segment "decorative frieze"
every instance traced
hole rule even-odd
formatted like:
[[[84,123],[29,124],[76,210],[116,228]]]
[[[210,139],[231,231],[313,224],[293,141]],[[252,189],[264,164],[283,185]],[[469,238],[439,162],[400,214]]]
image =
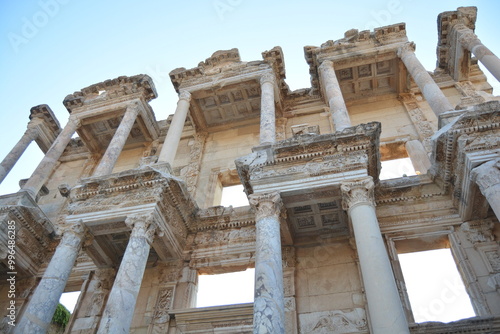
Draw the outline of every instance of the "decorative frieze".
[[[357,308],[352,310],[341,310],[317,312],[299,314],[300,329],[299,333],[304,334],[341,334],[354,333],[358,334],[365,333],[369,333],[367,318],[364,308]]]

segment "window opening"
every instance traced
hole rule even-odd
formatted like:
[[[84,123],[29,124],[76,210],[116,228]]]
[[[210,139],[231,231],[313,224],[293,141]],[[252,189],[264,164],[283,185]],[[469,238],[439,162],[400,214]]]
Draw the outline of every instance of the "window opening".
[[[60,299],[59,302],[67,308],[70,313],[73,313],[77,302],[81,292],[79,291],[75,291],[77,292],[67,292],[62,294]]]
[[[198,276],[198,290],[196,307],[204,307],[248,303],[252,303],[254,300],[254,279],[255,271],[252,267],[245,271],[226,273],[222,274],[210,275],[203,274]]]
[[[384,180],[404,177],[405,176],[412,176],[417,174],[409,157],[405,158],[390,160],[382,161],[381,164],[382,165],[381,172],[379,176],[380,180]]]
[[[401,254],[398,255],[415,321],[417,323],[432,321],[449,322],[476,316],[463,283],[450,250],[450,248],[441,249]]]
[[[221,205],[226,207],[230,206],[237,207],[248,206],[249,204],[246,194],[243,189],[243,185],[239,184],[239,185],[228,186],[222,188]]]

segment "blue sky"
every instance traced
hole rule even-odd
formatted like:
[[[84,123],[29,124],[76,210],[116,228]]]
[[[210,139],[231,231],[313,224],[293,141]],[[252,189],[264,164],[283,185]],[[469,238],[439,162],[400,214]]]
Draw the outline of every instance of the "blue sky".
[[[69,116],[62,103],[65,96],[89,85],[122,75],[149,74],[154,80],[159,96],[152,104],[158,120],[164,119],[175,110],[177,97],[168,76],[169,71],[178,67],[193,67],[216,51],[222,49],[238,48],[243,61],[261,60],[261,52],[278,45],[283,48],[289,87],[296,89],[310,86],[308,68],[303,55],[303,47],[307,45],[319,45],[328,40],[342,38],[345,31],[352,28],[363,29],[406,21],[409,39],[416,42],[418,56],[428,70],[435,68],[435,51],[437,40],[436,19],[439,12],[456,9],[457,5],[474,5],[478,7],[477,35],[497,54],[500,50],[494,34],[499,31],[500,1],[467,1],[459,4],[455,1],[424,1],[400,0],[378,1],[346,1],[341,3],[330,1],[269,1],[253,0],[162,1],[158,0],[130,1],[110,1],[44,0],[34,1],[0,0],[0,90],[2,94],[0,101],[0,128],[1,138],[0,157],[4,157],[26,129],[30,107],[40,104],[49,104],[63,127]],[[16,192],[19,178],[28,178],[42,156],[36,145],[32,145],[26,154],[0,188],[0,193]]]

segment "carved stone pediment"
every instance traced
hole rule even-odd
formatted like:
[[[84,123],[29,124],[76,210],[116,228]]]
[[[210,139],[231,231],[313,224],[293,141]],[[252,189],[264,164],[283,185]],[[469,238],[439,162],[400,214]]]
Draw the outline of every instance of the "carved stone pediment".
[[[241,181],[245,188],[247,194],[277,190],[285,192],[337,184],[350,173],[355,174],[362,173],[372,176],[376,181],[380,170],[379,151],[380,122],[371,123],[358,125],[333,134],[296,136],[276,143],[268,149],[257,151],[247,156],[240,158],[235,161]]]
[[[122,76],[115,79],[109,80],[89,86],[72,94],[67,95],[63,102],[63,103],[70,113],[80,111],[76,108],[80,107],[93,105],[100,105],[107,101],[112,101],[119,100],[123,97],[141,98],[147,102],[157,97],[157,93],[152,80],[149,76],[142,74],[130,77]]]
[[[454,204],[458,209],[464,221],[472,219],[485,218],[488,205],[472,179],[471,171],[480,164],[498,158],[500,150],[500,101],[491,101],[485,103],[469,107],[461,113],[461,115],[439,130],[433,138],[434,142],[433,155],[433,172],[438,182],[442,185],[444,192],[452,193]]]
[[[138,215],[149,215],[156,226],[156,236],[152,245],[158,256],[164,260],[180,256],[185,246],[188,233],[193,224],[194,213],[198,210],[196,203],[191,198],[183,181],[152,166],[94,178],[85,179],[78,185],[71,190],[67,220],[82,220],[96,238],[87,250],[94,260],[101,258],[97,262],[109,265],[120,259],[109,255],[111,253],[121,253],[125,249],[131,227],[124,223],[127,217]],[[107,252],[106,249],[111,247],[116,252]]]
[[[332,237],[349,236],[346,216],[341,207],[340,182],[350,179],[354,180],[370,175],[377,181],[380,168],[379,143],[380,123],[374,122],[353,127],[333,134],[317,135],[308,134],[296,136],[279,142],[266,149],[257,150],[248,156],[240,158],[235,161],[240,178],[247,194],[258,194],[279,191],[287,213],[287,221],[294,236],[309,236],[318,235]]]

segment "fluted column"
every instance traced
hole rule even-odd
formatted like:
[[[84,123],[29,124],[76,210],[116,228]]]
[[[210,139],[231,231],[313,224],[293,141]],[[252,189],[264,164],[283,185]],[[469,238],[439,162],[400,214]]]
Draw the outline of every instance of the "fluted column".
[[[481,192],[485,197],[490,205],[498,220],[500,221],[500,158],[485,163],[473,169],[471,174],[472,178],[477,184]]]
[[[361,180],[342,183],[341,188],[343,199],[343,208],[347,211],[352,223],[367,301],[370,321],[373,334],[401,333],[409,333],[408,323],[402,306],[388,254],[383,241],[376,215],[374,197],[374,184],[371,176]]]
[[[85,234],[85,227],[80,223],[76,223],[71,225],[63,232],[62,237],[48,266],[41,280],[29,302],[27,308],[15,329],[14,333],[19,334],[37,334],[46,333],[65,287],[70,274],[82,245]]]
[[[152,241],[153,241],[155,230],[155,224],[151,215],[138,215],[129,217],[124,221],[132,228],[132,232],[111,291],[98,329],[98,334],[117,333],[129,333],[131,325],[138,294],[140,289]]]
[[[255,266],[255,289],[254,312],[254,334],[284,334],[284,323],[285,319],[284,302],[283,277],[280,231],[280,216],[282,208],[282,204],[280,196],[278,192],[257,195],[249,195],[250,203],[256,210],[256,243]]]
[[[336,131],[341,131],[346,128],[351,127],[351,123],[348,112],[335,72],[332,61],[325,60],[318,68],[319,70],[319,75],[322,85],[324,88],[325,93],[334,125]]]
[[[407,151],[414,168],[417,174],[426,174],[428,170],[431,166],[431,163],[425,148],[420,140],[410,140],[405,143],[405,147]]]
[[[458,41],[465,48],[475,55],[480,62],[485,66],[496,79],[500,81],[500,59],[490,50],[484,45],[473,31],[469,28],[465,27],[465,25],[461,25]]]
[[[454,110],[454,108],[418,59],[414,53],[415,49],[414,43],[406,43],[397,50],[398,57],[400,57],[410,74],[420,89],[431,108],[437,116],[444,112]]]
[[[124,146],[132,128],[138,115],[139,111],[139,107],[134,105],[128,107],[117,129],[98,166],[97,166],[93,176],[101,176],[111,174],[113,169],[120,154]]]
[[[186,120],[190,105],[191,95],[188,91],[181,90],[179,94],[179,98],[175,112],[167,134],[160,153],[159,155],[158,162],[167,162],[172,166],[175,158],[180,140],[181,139],[184,126]]]
[[[0,165],[0,183],[2,182],[17,162],[27,148],[33,140],[35,140],[38,135],[36,128],[30,126],[31,122],[30,122],[27,129],[21,138],[2,161]]]
[[[27,191],[34,200],[38,193],[48,179],[58,161],[71,139],[80,124],[80,120],[74,116],[70,116],[68,122],[47,152],[27,182],[22,189],[22,191]]]
[[[260,77],[261,91],[261,104],[260,127],[260,145],[266,145],[275,143],[276,139],[275,102],[274,90],[275,82],[274,74],[270,73],[266,73]]]

